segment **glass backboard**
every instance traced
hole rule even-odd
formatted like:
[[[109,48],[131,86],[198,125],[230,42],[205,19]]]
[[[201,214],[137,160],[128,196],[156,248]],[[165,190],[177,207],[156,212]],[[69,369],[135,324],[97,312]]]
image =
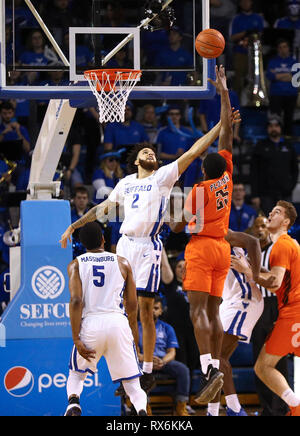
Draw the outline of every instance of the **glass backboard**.
[[[206,78],[213,77],[215,61],[203,59],[196,53],[194,42],[197,34],[202,30],[209,27],[209,0],[156,0],[148,1],[136,0],[118,1],[94,0],[0,0],[1,24],[1,43],[0,98],[52,99],[57,98],[69,99],[74,106],[88,106],[96,102],[83,75],[83,71],[96,68],[132,68],[142,70],[142,78],[130,95],[130,99],[200,99],[213,97],[214,91]],[[148,24],[144,25],[149,15],[149,6],[153,18],[155,4],[168,4],[162,15],[155,16]],[[119,49],[121,42],[127,39],[126,43]]]

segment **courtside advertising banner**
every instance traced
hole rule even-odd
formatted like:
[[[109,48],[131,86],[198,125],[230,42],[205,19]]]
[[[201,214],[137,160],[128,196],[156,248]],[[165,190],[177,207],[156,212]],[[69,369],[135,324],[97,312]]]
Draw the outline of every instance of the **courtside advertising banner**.
[[[59,240],[66,227],[66,223],[70,223],[70,209],[69,202],[58,200],[50,201],[26,201],[21,204],[21,287],[3,315],[1,331],[2,341],[4,334],[6,339],[40,338],[50,338],[71,337],[71,331],[69,313],[69,302],[70,296],[68,286],[67,266],[72,259],[72,249],[69,243],[67,249],[60,248]]]
[[[42,339],[8,340],[6,348],[0,348],[0,395],[1,411],[0,415],[5,416],[63,416],[66,409],[67,401],[66,385],[69,371],[68,366],[73,343],[71,339],[58,338],[60,339]],[[98,372],[88,375],[84,383],[84,388],[81,398],[85,416],[120,416],[120,399],[114,396],[115,386],[112,382],[107,367],[106,362],[103,357],[98,366]]]

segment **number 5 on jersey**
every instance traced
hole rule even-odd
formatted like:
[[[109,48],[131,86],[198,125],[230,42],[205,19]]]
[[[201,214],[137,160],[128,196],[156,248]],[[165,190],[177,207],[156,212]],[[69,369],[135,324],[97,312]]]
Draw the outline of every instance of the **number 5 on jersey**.
[[[101,266],[93,265],[93,278],[94,276],[93,284],[97,287],[103,287],[105,282],[105,275],[103,271],[104,270],[104,266]]]

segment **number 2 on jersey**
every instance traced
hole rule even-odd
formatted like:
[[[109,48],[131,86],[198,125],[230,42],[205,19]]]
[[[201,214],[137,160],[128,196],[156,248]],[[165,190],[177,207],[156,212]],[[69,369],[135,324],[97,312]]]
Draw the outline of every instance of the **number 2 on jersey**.
[[[93,276],[95,279],[93,280],[93,284],[97,287],[103,287],[105,282],[105,275],[103,271],[101,270],[104,270],[104,266],[101,266],[93,265]]]
[[[133,197],[134,198],[132,203],[131,208],[138,208],[138,205],[136,204],[139,199],[139,194],[134,194]]]

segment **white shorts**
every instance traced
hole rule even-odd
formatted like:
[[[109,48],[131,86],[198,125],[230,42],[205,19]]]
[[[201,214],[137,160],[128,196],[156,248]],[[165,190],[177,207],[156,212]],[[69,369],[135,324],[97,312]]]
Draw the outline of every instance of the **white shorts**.
[[[241,299],[233,300],[224,300],[220,306],[220,318],[223,326],[224,332],[238,337],[241,342],[249,343],[250,341],[253,329],[260,317],[264,308],[264,301],[262,297],[260,301],[256,299],[248,300]]]
[[[130,264],[133,271],[134,278],[136,282],[137,294],[141,296],[155,296],[158,291],[160,280],[160,271],[162,248],[162,243],[158,235],[151,237],[134,237],[123,235],[118,242],[116,250],[117,254],[127,259]]]
[[[70,359],[69,368],[75,371],[84,373],[85,372],[93,373],[97,371],[97,365],[101,357],[104,356],[113,382],[115,383],[121,381],[139,377],[143,374],[139,365],[135,346],[132,333],[126,316],[116,313],[91,315],[83,319],[80,335],[80,339],[87,347],[96,351],[95,358],[89,361],[80,356],[75,346],[73,347]]]

